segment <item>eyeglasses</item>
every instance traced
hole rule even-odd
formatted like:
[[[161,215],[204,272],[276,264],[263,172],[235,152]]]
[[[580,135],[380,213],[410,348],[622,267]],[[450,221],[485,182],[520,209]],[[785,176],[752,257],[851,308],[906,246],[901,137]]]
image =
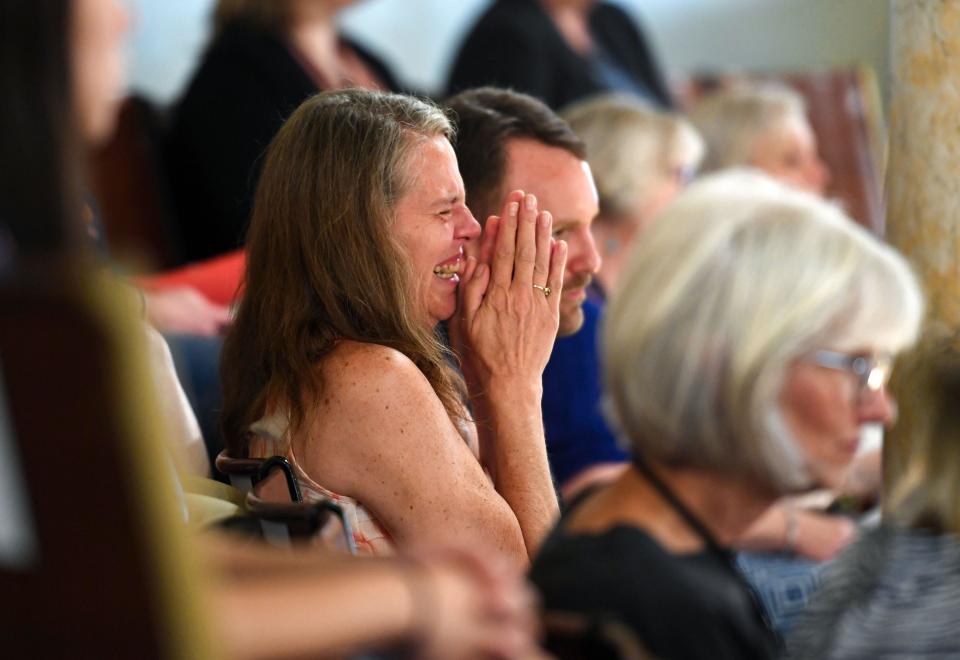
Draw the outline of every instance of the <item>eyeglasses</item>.
[[[849,372],[858,378],[858,393],[861,397],[878,392],[885,387],[889,380],[892,368],[892,356],[883,353],[870,355],[854,355],[828,350],[817,350],[810,354],[807,359],[811,362],[826,368]]]

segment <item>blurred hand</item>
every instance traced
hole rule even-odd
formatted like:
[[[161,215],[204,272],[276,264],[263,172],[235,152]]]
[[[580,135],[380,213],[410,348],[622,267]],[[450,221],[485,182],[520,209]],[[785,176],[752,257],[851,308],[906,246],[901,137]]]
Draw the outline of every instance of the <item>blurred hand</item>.
[[[799,509],[795,511],[797,529],[794,550],[798,555],[817,561],[825,561],[833,558],[856,538],[857,529],[855,523],[847,517],[827,514],[806,510]]]
[[[192,287],[180,287],[161,291],[143,291],[145,302],[147,319],[156,329],[164,333],[209,336],[219,334],[231,321],[230,311],[228,307],[212,303]]]
[[[416,624],[422,632],[419,657],[440,660],[450,659],[495,658],[499,659],[540,657],[536,640],[535,595],[525,582],[521,572],[495,556],[482,556],[473,550],[443,550],[413,556],[424,569],[422,577],[429,583],[421,586],[421,593],[430,596],[430,609],[414,615],[429,618]]]
[[[882,450],[878,448],[863,453],[857,456],[852,463],[846,477],[838,490],[838,495],[865,498],[878,495],[882,484]]]
[[[515,190],[506,197],[501,216],[491,216],[487,221],[481,242],[479,260],[469,257],[460,287],[460,306],[451,327],[452,342],[461,355],[468,386],[485,388],[492,379],[539,383],[553,346],[559,322],[559,305],[567,252],[566,243],[552,240],[552,218],[548,212],[538,210],[536,197]],[[549,297],[534,285],[551,289]]]

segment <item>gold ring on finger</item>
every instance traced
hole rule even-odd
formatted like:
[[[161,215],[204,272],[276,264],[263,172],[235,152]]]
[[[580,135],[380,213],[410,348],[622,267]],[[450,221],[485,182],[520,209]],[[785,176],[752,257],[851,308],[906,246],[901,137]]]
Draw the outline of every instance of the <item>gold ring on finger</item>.
[[[533,288],[540,290],[544,293],[545,297],[549,297],[552,291],[549,286],[545,286],[533,284]]]

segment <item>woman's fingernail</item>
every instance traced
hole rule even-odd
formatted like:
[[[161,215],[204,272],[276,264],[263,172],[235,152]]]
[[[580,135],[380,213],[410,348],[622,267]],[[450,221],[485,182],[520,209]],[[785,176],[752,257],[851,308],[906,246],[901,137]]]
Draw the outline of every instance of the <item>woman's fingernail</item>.
[[[485,264],[481,263],[482,264],[478,264],[474,273],[474,277],[475,279],[479,279],[483,275],[485,267]]]
[[[550,225],[551,221],[551,215],[548,211],[543,211],[539,216],[539,223],[541,227],[546,228]]]
[[[516,202],[511,202],[508,208],[510,216],[516,216],[518,212],[519,208],[519,204]]]
[[[527,209],[535,209],[537,205],[537,199],[533,194],[528,194],[525,198],[525,205]]]

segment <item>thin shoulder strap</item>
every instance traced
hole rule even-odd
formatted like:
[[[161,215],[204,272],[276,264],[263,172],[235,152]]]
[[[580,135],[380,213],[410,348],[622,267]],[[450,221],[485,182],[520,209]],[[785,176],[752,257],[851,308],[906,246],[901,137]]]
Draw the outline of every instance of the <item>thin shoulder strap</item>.
[[[649,482],[672,508],[679,514],[693,531],[698,534],[707,546],[709,550],[728,563],[732,563],[731,553],[719,544],[714,536],[701,521],[679,498],[639,455],[634,455],[632,459],[633,464],[637,469]]]

